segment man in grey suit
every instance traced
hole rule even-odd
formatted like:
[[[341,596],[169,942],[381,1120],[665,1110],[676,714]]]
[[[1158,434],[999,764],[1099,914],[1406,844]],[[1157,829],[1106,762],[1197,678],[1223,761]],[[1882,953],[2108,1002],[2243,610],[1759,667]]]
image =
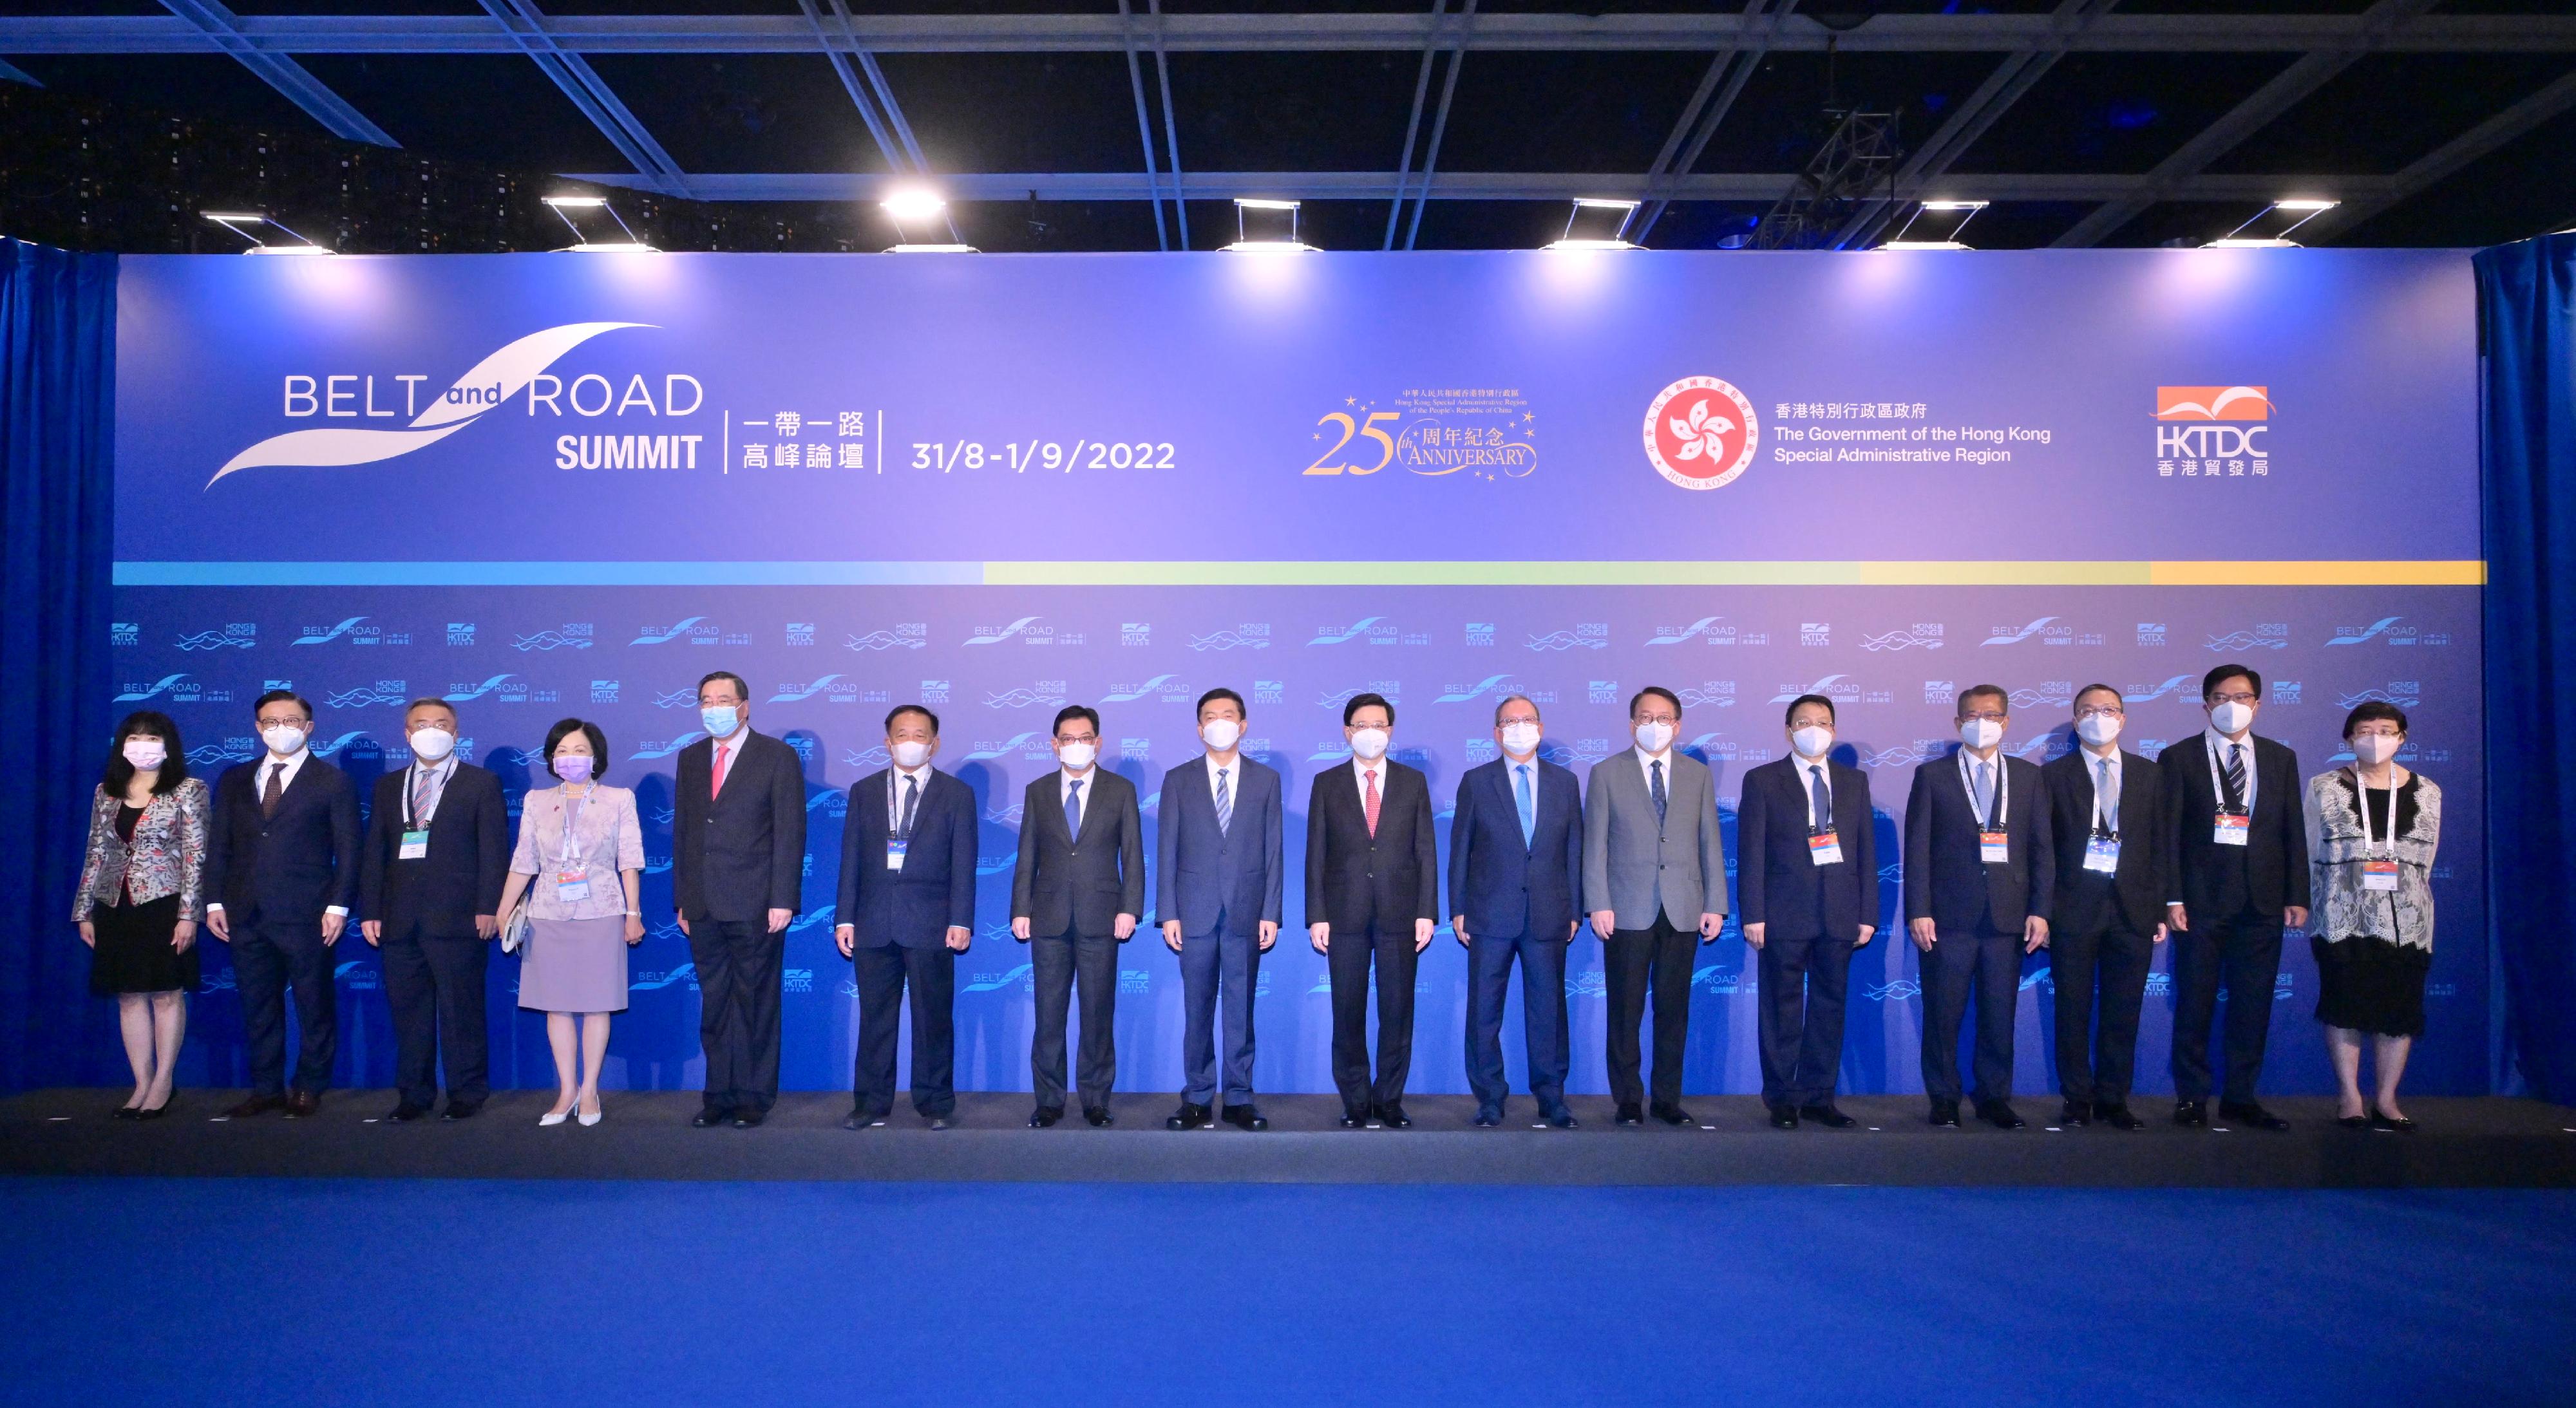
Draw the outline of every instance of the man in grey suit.
[[[1193,1130],[1210,1124],[1217,1091],[1215,1040],[1220,996],[1223,1004],[1225,1122],[1250,1132],[1268,1128],[1252,1101],[1253,1003],[1260,957],[1275,944],[1283,917],[1283,844],[1281,780],[1274,770],[1239,753],[1246,708],[1237,692],[1219,686],[1200,697],[1196,710],[1205,753],[1168,771],[1163,781],[1157,843],[1157,909],[1164,941],[1179,957],[1184,986],[1184,1090],[1180,1109],[1165,1122],[1170,1130]]]
[[[1031,1056],[1036,1105],[1028,1126],[1046,1129],[1061,1120],[1066,1092],[1066,1024],[1078,974],[1082,1017],[1077,1082],[1087,1122],[1098,1128],[1113,1122],[1108,1101],[1115,1079],[1114,1002],[1119,973],[1118,945],[1131,938],[1144,903],[1144,869],[1138,801],[1132,784],[1098,766],[1099,720],[1096,710],[1073,704],[1056,716],[1053,739],[1060,769],[1032,781],[1024,794],[1023,822],[1013,884],[1013,937],[1031,944],[1037,1009]]]
[[[1693,931],[1703,945],[1717,938],[1727,911],[1726,870],[1711,773],[1704,763],[1673,751],[1682,711],[1676,694],[1651,685],[1632,697],[1630,712],[1633,746],[1594,765],[1584,800],[1584,897],[1592,904],[1591,925],[1603,942],[1608,1011],[1607,1058],[1618,1125],[1635,1126],[1643,1121],[1640,1029],[1650,989],[1655,1013],[1651,1114],[1675,1128],[1694,1122],[1678,1103],[1689,1008]]]

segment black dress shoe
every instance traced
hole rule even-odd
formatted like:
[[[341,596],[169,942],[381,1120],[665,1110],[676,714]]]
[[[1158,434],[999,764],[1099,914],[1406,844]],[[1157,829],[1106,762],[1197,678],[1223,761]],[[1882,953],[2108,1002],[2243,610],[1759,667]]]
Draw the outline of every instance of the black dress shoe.
[[[286,1103],[285,1096],[281,1095],[252,1095],[226,1110],[223,1118],[230,1119],[249,1118],[269,1111],[283,1109]]]
[[[2135,1132],[2144,1129],[2144,1122],[2136,1116],[2124,1105],[2097,1106],[2096,1117],[2099,1121],[2122,1131]]]
[[[1472,1118],[1472,1124],[1481,1127],[1498,1127],[1502,1121],[1502,1111],[1498,1106],[1480,1105]]]
[[[1840,1111],[1837,1106],[1830,1103],[1801,1106],[1797,1112],[1802,1120],[1823,1125],[1829,1128],[1848,1128],[1857,1123],[1856,1119]]]
[[[1617,1105],[1614,1116],[1614,1123],[1621,1126],[1641,1126],[1643,1121],[1643,1114],[1639,1106],[1633,1102],[1622,1102]]]
[[[1027,1127],[1042,1129],[1052,1127],[1062,1119],[1064,1113],[1063,1106],[1038,1106],[1027,1121]]]
[[[1338,1122],[1341,1128],[1354,1129],[1364,1128],[1370,1117],[1370,1112],[1365,1110],[1356,1110],[1346,1107]]]
[[[2060,1126],[2088,1127],[2093,1120],[2093,1111],[2089,1102],[2068,1100],[2063,1102],[2057,1118]]]
[[[478,1114],[482,1106],[480,1101],[459,1101],[451,1098],[440,1117],[442,1121],[457,1121],[471,1118]]]
[[[1558,1129],[1573,1129],[1578,1127],[1579,1122],[1568,1107],[1560,1106],[1544,1114],[1543,1120],[1548,1126]]]
[[[1959,1103],[1955,1100],[1935,1098],[1930,1101],[1929,1122],[1932,1126],[1955,1128],[1960,1126]]]
[[[1784,1104],[1769,1107],[1769,1123],[1774,1129],[1793,1130],[1798,1127],[1800,1119],[1798,1111],[1792,1106]]]
[[[1375,1113],[1376,1120],[1386,1128],[1401,1129],[1410,1128],[1413,1123],[1399,1102],[1379,1106]]]
[[[1978,1104],[1975,1110],[1979,1119],[1999,1129],[2014,1130],[2025,1128],[2027,1123],[2011,1108],[2007,1101],[1997,1100]]]
[[[2271,1132],[2283,1132],[2290,1128],[2290,1122],[2270,1112],[2254,1102],[2222,1102],[2219,1109],[2220,1117],[2232,1123]]]
[[[1207,1127],[1213,1118],[1211,1106],[1184,1101],[1176,1113],[1166,1119],[1166,1128],[1175,1131],[1188,1131]]]
[[[1225,1107],[1222,1116],[1223,1122],[1250,1133],[1269,1129],[1269,1121],[1250,1104],[1236,1104]]]
[[[284,1111],[287,1118],[306,1118],[318,1113],[319,1092],[303,1091],[293,1091],[286,1098]]]
[[[703,1106],[690,1120],[692,1127],[701,1128],[712,1128],[721,1126],[727,1122],[731,1113],[728,1107],[710,1104]]]
[[[140,1117],[139,1107],[129,1105],[119,1107],[114,1113],[114,1118],[122,1120],[132,1120]]]
[[[1093,1128],[1106,1128],[1114,1122],[1114,1116],[1108,1107],[1104,1106],[1086,1106],[1083,1113],[1087,1123]]]
[[[1695,1123],[1694,1117],[1676,1103],[1655,1102],[1650,1105],[1650,1112],[1654,1118],[1671,1127],[1682,1127]]]
[[[2205,1127],[2209,1122],[2206,1100],[2183,1100],[2177,1102],[2173,1119],[2176,1126],[2193,1127]]]
[[[427,1106],[406,1100],[400,1102],[384,1117],[388,1122],[399,1123],[415,1122],[427,1117],[431,1111]]]
[[[734,1128],[745,1129],[757,1127],[765,1120],[766,1111],[755,1107],[744,1106],[734,1109],[731,1113],[731,1123]]]

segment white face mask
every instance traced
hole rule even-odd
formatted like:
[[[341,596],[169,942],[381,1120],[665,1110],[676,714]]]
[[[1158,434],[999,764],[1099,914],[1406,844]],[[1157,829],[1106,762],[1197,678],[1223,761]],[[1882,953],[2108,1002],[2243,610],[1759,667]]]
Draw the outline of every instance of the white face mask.
[[[1833,745],[1834,733],[1829,727],[1809,726],[1795,730],[1791,736],[1793,745],[1800,756],[1812,759],[1821,759]]]
[[[2254,716],[2254,711],[2251,705],[2234,702],[2217,704],[2210,712],[2209,716],[2214,727],[2223,734],[2232,736],[2248,728]]]
[[[1236,720],[1224,718],[1215,718],[1202,725],[1201,736],[1207,747],[1220,753],[1230,750],[1240,741],[1243,726]]]
[[[1374,728],[1364,728],[1356,731],[1350,739],[1354,751],[1361,759],[1374,761],[1386,753],[1390,739],[1389,730]]]
[[[134,767],[141,770],[158,770],[167,759],[166,745],[158,739],[138,738],[129,738],[121,745],[122,756]]]
[[[453,748],[455,741],[454,736],[446,730],[428,726],[413,732],[409,740],[411,748],[417,757],[423,761],[435,763],[445,758]]]
[[[308,737],[307,730],[291,725],[278,725],[262,729],[261,734],[262,741],[271,752],[280,756],[290,755],[305,746]]]
[[[1096,746],[1088,741],[1062,744],[1058,750],[1059,759],[1067,768],[1078,771],[1090,767],[1096,758]]]
[[[2095,714],[2086,716],[2077,722],[2077,733],[2087,743],[2096,746],[2105,746],[2115,741],[2121,733],[2123,720],[2117,716]]]
[[[892,744],[890,750],[893,761],[899,766],[908,770],[919,768],[930,756],[930,747],[925,741],[907,740]]]
[[[1533,752],[1541,740],[1542,732],[1540,725],[1534,722],[1516,721],[1503,725],[1501,732],[1502,746],[1515,756],[1524,756]]]
[[[2396,755],[2402,743],[2402,737],[2395,735],[2373,733],[2358,735],[2352,739],[2352,748],[2357,759],[2366,765],[2377,766],[2390,760]]]
[[[1959,724],[1959,736],[1970,748],[1983,749],[1994,747],[2002,738],[2004,731],[2002,723],[1989,719],[1968,719]]]
[[[1672,725],[1661,721],[1651,721],[1634,726],[1633,734],[1637,744],[1649,753],[1659,753],[1665,750],[1673,740],[1675,730]]]

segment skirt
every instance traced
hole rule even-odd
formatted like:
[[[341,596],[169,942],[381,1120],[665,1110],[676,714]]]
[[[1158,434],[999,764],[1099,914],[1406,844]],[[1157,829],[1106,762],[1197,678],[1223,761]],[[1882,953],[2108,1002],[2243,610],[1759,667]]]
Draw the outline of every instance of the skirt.
[[[2379,937],[2355,935],[2334,943],[2312,934],[2311,943],[2321,982],[2315,1017],[2325,1025],[2390,1037],[2420,1036],[2425,1026],[2423,998],[2431,961],[2429,950],[2400,945]]]
[[[184,953],[172,950],[173,933],[179,918],[179,897],[174,894],[143,904],[94,905],[91,914],[95,940],[90,972],[90,991],[95,995],[201,990],[198,944],[192,944]]]
[[[620,1013],[628,1007],[628,946],[624,939],[625,917],[614,915],[591,919],[565,920],[534,919],[521,955],[518,1004],[522,1009],[558,1013]]]

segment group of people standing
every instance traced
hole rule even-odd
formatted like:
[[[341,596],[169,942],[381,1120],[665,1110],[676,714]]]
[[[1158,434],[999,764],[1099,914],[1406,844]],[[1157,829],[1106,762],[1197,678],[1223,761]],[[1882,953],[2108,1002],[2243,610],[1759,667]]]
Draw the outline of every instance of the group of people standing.
[[[1924,1084],[1932,1124],[1957,1126],[1963,1092],[1982,1121],[2012,1129],[2013,1018],[2024,955],[2052,949],[2061,1122],[2129,1128],[2137,1027],[2154,946],[2173,944],[2175,1122],[2261,1127],[2288,1127],[2256,1100],[2285,931],[2309,930],[2346,1126],[2412,1129],[2395,1101],[2430,962],[2440,790],[2396,761],[2408,723],[2394,704],[2365,702],[2344,723],[2354,761],[2301,783],[2293,751],[2252,731],[2263,700],[2259,673],[2230,663],[2203,680],[2207,729],[2148,760],[2121,747],[2122,692],[2093,684],[2072,699],[2077,747],[2043,767],[2004,753],[2010,695],[1982,684],[1956,697],[1960,748],[1919,765],[1906,811],[1901,910],[1922,971]],[[603,783],[608,743],[596,724],[567,718],[544,741],[551,786],[527,792],[514,841],[498,775],[457,759],[454,705],[424,697],[405,710],[409,765],[378,779],[364,831],[348,776],[310,752],[311,706],[281,689],[254,705],[264,755],[205,784],[189,776],[175,723],[147,710],[120,723],[94,804],[74,920],[93,951],[92,991],[116,996],[136,1086],[120,1117],[166,1112],[203,930],[230,945],[249,1046],[251,1091],[228,1116],[315,1113],[337,1049],[332,953],[352,916],[381,959],[397,1044],[397,1123],[438,1117],[471,1118],[486,1100],[485,977],[493,939],[521,952],[520,1007],[545,1012],[560,1090],[540,1124],[595,1123],[611,1016],[627,1006],[627,949],[642,938],[642,835],[632,791]],[[1391,756],[1395,705],[1364,692],[1343,707],[1351,761],[1318,772],[1308,794],[1302,919],[1330,978],[1333,1076],[1347,1127],[1406,1127],[1416,966],[1445,912],[1470,968],[1465,1063],[1480,1126],[1501,1124],[1509,1091],[1500,1036],[1512,967],[1521,969],[1529,1090],[1541,1124],[1569,1129],[1565,950],[1587,924],[1603,944],[1609,1081],[1618,1125],[1694,1123],[1680,1103],[1694,948],[1717,939],[1728,916],[1727,866],[1711,769],[1678,749],[1681,700],[1654,686],[1629,701],[1631,744],[1577,775],[1542,756],[1539,705],[1514,694],[1494,712],[1496,757],[1460,777],[1443,877],[1428,777]],[[1075,1096],[1089,1125],[1111,1125],[1119,951],[1150,911],[1184,978],[1184,1091],[1167,1128],[1268,1127],[1252,1098],[1258,966],[1284,928],[1283,778],[1240,750],[1248,713],[1241,695],[1218,687],[1196,703],[1202,752],[1164,775],[1151,911],[1136,786],[1101,765],[1098,712],[1070,705],[1053,722],[1054,769],[1026,786],[1010,930],[1032,953],[1031,1127],[1056,1125]],[[1881,877],[1868,775],[1838,761],[1833,701],[1808,694],[1785,713],[1786,756],[1747,770],[1737,811],[1741,933],[1757,953],[1762,1096],[1775,1127],[1853,1124],[1835,1105],[1850,961],[1878,932]],[[673,900],[698,975],[706,1078],[697,1127],[760,1125],[778,1096],[783,938],[801,903],[806,799],[797,751],[752,727],[746,683],[720,670],[699,685],[703,738],[680,751],[675,782]],[[853,964],[859,1021],[849,1129],[885,1125],[896,1100],[896,1033],[910,1008],[912,1109],[935,1128],[954,1117],[954,964],[974,936],[978,804],[966,783],[936,766],[940,720],[927,706],[898,705],[884,721],[890,765],[851,786],[840,861],[835,942]],[[1973,1082],[1962,1092],[1959,1037],[1975,1006]],[[2220,1074],[2210,1054],[2221,987],[2229,994]],[[290,1075],[284,1013],[291,994],[302,1038]],[[1081,1038],[1068,1073],[1067,1026],[1078,997]],[[2358,1086],[2365,1043],[2376,1058],[2375,1091]]]

